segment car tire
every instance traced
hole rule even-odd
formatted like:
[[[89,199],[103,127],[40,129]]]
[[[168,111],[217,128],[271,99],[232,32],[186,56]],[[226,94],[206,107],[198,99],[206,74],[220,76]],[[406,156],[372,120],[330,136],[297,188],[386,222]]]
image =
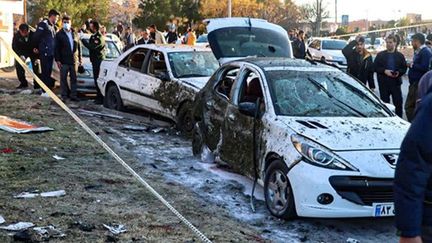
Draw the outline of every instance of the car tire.
[[[278,159],[272,162],[266,171],[264,181],[264,193],[266,205],[271,214],[279,218],[284,219],[291,219],[296,217],[296,213],[293,193],[288,177],[288,169],[284,162]]]
[[[104,106],[107,108],[121,111],[124,110],[123,102],[119,91],[116,85],[110,85],[107,89],[104,99]]]
[[[192,112],[192,104],[189,102],[184,102],[178,110],[177,115],[177,121],[176,125],[178,130],[184,134],[190,136],[192,133],[194,129],[194,120]]]

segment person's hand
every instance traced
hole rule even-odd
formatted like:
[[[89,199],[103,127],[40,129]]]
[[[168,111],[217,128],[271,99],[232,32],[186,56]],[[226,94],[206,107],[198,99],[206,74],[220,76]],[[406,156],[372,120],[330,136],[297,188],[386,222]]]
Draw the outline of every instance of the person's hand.
[[[61,69],[62,66],[61,62],[58,61],[56,62],[59,69]]]
[[[399,72],[397,71],[395,71],[392,73],[394,78],[397,78],[399,76]]]
[[[21,57],[20,55],[21,60],[25,62],[26,58],[26,57],[22,55]]]
[[[384,74],[390,77],[394,77],[392,71],[391,70],[387,70],[387,68],[384,72]]]
[[[422,240],[420,236],[416,236],[418,237],[408,238],[404,237],[400,237],[400,239],[399,243],[422,243]]]
[[[34,48],[33,51],[35,54],[39,54],[39,52],[37,48]]]

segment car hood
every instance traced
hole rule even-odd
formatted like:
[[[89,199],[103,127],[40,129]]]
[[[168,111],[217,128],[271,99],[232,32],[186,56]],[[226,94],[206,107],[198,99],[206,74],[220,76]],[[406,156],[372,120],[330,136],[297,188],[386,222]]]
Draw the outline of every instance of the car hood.
[[[210,77],[198,77],[196,78],[180,78],[179,80],[184,84],[190,86],[196,90],[198,91],[202,89],[206,84],[208,81]]]
[[[402,141],[409,127],[409,123],[397,117],[373,118],[334,117],[330,118],[302,117],[284,117],[280,116],[279,119],[297,133],[314,141],[334,151],[361,150],[392,149],[399,149]]]
[[[325,50],[324,48],[323,52],[324,52],[328,55],[334,57],[340,57],[345,59],[345,58],[341,50]]]
[[[266,21],[262,19],[248,18],[239,17],[237,18],[222,18],[208,19],[204,21],[207,24],[208,40],[209,45],[213,53],[220,64],[237,59],[254,56],[268,56],[267,53],[273,57],[282,57],[293,58],[292,49],[286,30],[280,26]]]

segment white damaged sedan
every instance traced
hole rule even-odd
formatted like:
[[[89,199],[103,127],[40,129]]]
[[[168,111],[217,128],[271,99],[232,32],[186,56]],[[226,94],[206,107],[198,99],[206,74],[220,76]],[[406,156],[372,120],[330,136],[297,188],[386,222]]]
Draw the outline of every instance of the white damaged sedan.
[[[193,138],[193,153],[198,155],[205,151],[217,156],[238,172],[257,179],[264,187],[264,194],[267,207],[272,214],[278,217],[288,219],[296,216],[313,217],[378,217],[394,215],[393,196],[392,187],[395,167],[400,145],[410,124],[397,116],[369,90],[358,81],[337,69],[312,62],[287,58],[252,58],[229,62],[222,66],[212,77],[206,86],[196,96],[194,117],[196,121]]]

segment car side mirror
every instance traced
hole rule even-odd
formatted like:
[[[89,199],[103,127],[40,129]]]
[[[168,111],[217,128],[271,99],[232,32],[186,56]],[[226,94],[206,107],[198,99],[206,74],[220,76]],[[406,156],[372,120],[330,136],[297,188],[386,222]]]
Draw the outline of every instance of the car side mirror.
[[[170,78],[168,72],[159,72],[161,73],[157,73],[155,76],[162,81],[170,81]]]
[[[241,102],[243,103],[239,103],[239,112],[242,114],[247,115],[245,116],[255,117],[255,115],[257,111],[257,107],[255,103],[249,102]]]

